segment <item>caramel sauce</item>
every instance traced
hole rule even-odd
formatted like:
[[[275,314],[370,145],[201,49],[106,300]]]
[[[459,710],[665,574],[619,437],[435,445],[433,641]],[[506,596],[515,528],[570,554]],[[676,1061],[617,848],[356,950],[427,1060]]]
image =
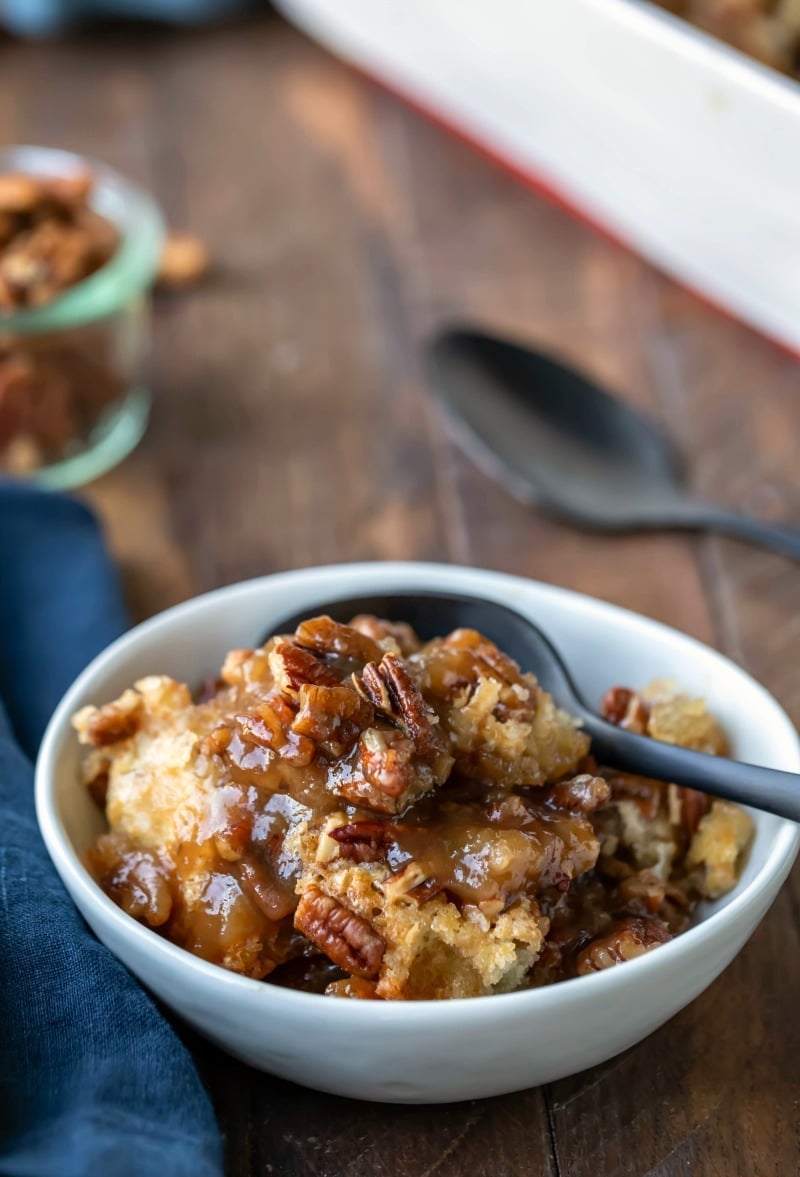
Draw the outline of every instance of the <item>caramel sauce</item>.
[[[522,897],[533,899],[551,924],[546,947],[530,978],[533,985],[567,976],[586,940],[606,932],[618,912],[644,919],[655,913],[679,926],[687,911],[620,856],[604,868],[600,842],[616,834],[613,809],[586,816],[610,791],[592,773],[602,773],[619,800],[635,802],[646,821],[653,821],[664,802],[666,785],[590,766],[590,776],[565,779],[551,790],[510,785],[517,762],[505,763],[502,776],[475,780],[449,755],[446,737],[448,710],[458,710],[478,681],[494,675],[497,723],[513,715],[518,725],[537,711],[536,689],[503,654],[473,631],[463,631],[410,656],[404,679],[396,673],[397,655],[385,656],[391,674],[365,673],[364,658],[382,653],[370,636],[330,623],[328,653],[313,646],[322,637],[310,629],[275,678],[267,665],[285,639],[260,651],[235,651],[226,661],[227,685],[209,686],[191,714],[192,731],[198,738],[191,769],[206,791],[195,834],[157,851],[133,844],[118,832],[101,837],[88,859],[103,889],[131,915],[202,958],[244,974],[319,992],[345,976],[293,928],[298,882],[313,863],[302,862],[292,833],[303,823],[316,832],[334,812],[345,818],[333,831],[333,855],[400,876],[414,863],[411,899],[419,903],[440,895],[459,907],[475,907],[494,919]],[[313,683],[298,681],[311,653],[317,660]],[[386,772],[370,778],[365,746]],[[355,683],[348,697],[343,685],[361,673],[368,682]]]

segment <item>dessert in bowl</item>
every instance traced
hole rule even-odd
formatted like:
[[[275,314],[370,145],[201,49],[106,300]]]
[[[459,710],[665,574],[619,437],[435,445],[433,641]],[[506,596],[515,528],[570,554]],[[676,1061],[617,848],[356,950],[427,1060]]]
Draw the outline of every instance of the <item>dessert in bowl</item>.
[[[102,654],[68,693],[55,715],[42,747],[37,782],[40,821],[50,852],[82,912],[98,934],[156,994],[220,1045],[260,1067],[319,1088],[373,1099],[424,1101],[478,1097],[548,1081],[617,1054],[660,1024],[703,989],[733,957],[773,898],[796,853],[796,827],[766,815],[738,811],[741,842],[731,859],[742,879],[719,899],[701,903],[690,928],[671,939],[688,918],[630,868],[630,853],[615,855],[627,878],[600,887],[602,902],[582,905],[577,940],[563,937],[556,953],[551,928],[565,928],[562,896],[579,895],[603,848],[606,868],[614,861],[613,830],[592,824],[591,809],[620,817],[613,776],[586,763],[586,737],[484,646],[482,662],[499,665],[511,694],[489,710],[523,728],[534,712],[547,727],[551,760],[516,752],[499,765],[462,725],[470,696],[501,688],[496,675],[474,683],[460,699],[439,692],[434,671],[454,659],[473,667],[479,639],[441,635],[443,641],[412,649],[408,633],[376,629],[370,619],[336,639],[363,642],[353,666],[340,667],[329,683],[334,654],[324,646],[321,625],[252,653],[276,620],[327,596],[433,588],[502,601],[540,623],[571,662],[583,688],[599,704],[608,686],[674,678],[691,695],[706,699],[730,737],[734,756],[796,769],[799,750],[792,726],[771,698],[745,674],[706,647],[646,620],[580,596],[494,573],[416,565],[368,565],[290,573],[212,593],[144,624]],[[188,897],[198,892],[197,858],[177,886],[159,853],[177,837],[152,830],[151,809],[130,804],[152,771],[152,725],[179,714],[193,746],[199,738],[209,743],[191,754],[218,766],[210,772],[218,793],[221,766],[234,766],[223,787],[229,789],[254,749],[265,750],[276,737],[264,735],[245,749],[257,703],[266,727],[285,703],[291,727],[304,707],[286,661],[312,653],[311,675],[359,717],[349,749],[314,729],[319,722],[307,705],[301,732],[321,753],[294,740],[306,772],[317,754],[329,768],[396,741],[410,769],[379,796],[373,791],[380,774],[339,772],[328,802],[290,823],[291,883],[272,944],[256,928],[220,951],[222,937],[198,940]],[[259,879],[252,880],[252,825],[245,814],[217,829],[212,874],[236,881],[250,908],[259,910]],[[470,893],[470,878],[445,878],[431,853],[431,829],[444,843],[457,825],[463,866],[465,824],[471,854],[500,857],[516,877],[512,891],[498,886],[503,872],[484,872]],[[80,777],[82,757],[70,721],[74,714],[95,761],[106,760],[111,835]],[[214,674],[232,649],[251,650],[226,661],[225,683],[212,685],[204,702],[193,703],[185,690],[152,678],[154,672],[195,686]],[[415,714],[391,715],[404,669],[422,698]],[[694,855],[695,898],[722,893],[736,875],[711,885],[707,864]],[[133,901],[148,893],[147,863],[156,877],[149,911]],[[125,914],[95,882],[84,864],[135,917]],[[546,855],[542,853],[542,826],[558,828]],[[605,933],[636,932],[617,944],[602,943]],[[331,996],[286,988],[287,983],[327,989]],[[179,700],[159,701],[153,692],[183,690]]]

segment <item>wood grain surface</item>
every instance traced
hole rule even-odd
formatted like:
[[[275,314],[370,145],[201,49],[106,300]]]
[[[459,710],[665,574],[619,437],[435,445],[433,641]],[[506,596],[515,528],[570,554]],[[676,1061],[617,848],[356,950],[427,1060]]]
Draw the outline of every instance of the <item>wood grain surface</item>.
[[[439,323],[466,316],[553,348],[662,418],[684,448],[696,487],[721,501],[773,519],[800,519],[800,395],[795,362],[534,194],[315,47],[272,15],[197,33],[122,28],[29,47],[0,40],[0,139],[71,147],[107,159],[154,189],[174,225],[200,233],[217,259],[213,278],[193,293],[158,300],[153,426],[136,455],[85,492],[104,518],[138,617],[212,587],[274,570],[332,561],[413,557],[474,564],[541,578],[633,608],[711,642],[748,667],[800,721],[800,569],[730,541],[672,536],[592,538],[539,518],[486,479],[449,442],[420,375],[419,341]],[[406,1108],[361,1104],[309,1092],[248,1069],[187,1035],[219,1114],[231,1176],[317,1174],[321,1177],[645,1177],[784,1177],[800,1170],[799,876],[796,872],[748,947],[707,993],[648,1040],[607,1065],[544,1089],[464,1105]]]

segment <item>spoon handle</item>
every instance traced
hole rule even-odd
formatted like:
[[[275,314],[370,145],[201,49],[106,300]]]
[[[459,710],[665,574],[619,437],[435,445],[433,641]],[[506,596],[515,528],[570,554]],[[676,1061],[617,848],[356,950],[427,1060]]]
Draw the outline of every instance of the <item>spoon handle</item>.
[[[769,524],[750,516],[705,503],[692,501],[688,503],[686,513],[683,517],[684,524],[693,529],[706,529],[747,541],[800,561],[800,532],[791,528]]]
[[[591,713],[585,713],[583,726],[591,737],[593,754],[599,762],[638,774],[671,782],[800,822],[800,775],[745,763],[689,750],[626,731]]]

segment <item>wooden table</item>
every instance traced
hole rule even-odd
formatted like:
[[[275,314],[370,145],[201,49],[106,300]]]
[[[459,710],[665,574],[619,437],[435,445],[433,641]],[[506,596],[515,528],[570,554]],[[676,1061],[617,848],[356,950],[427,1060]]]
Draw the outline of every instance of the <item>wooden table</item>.
[[[592,538],[542,520],[485,478],[449,443],[419,371],[419,340],[437,323],[464,315],[552,347],[664,419],[685,450],[697,489],[765,517],[796,520],[800,515],[800,396],[795,362],[535,195],[315,47],[271,15],[219,30],[180,34],[124,29],[39,47],[0,43],[0,137],[85,150],[123,168],[155,190],[174,223],[203,235],[218,261],[214,278],[194,293],[160,301],[157,319],[157,403],[150,431],[138,454],[86,492],[105,519],[139,617],[219,584],[300,565],[363,559],[416,558],[475,564],[544,579],[639,610],[711,642],[748,667],[800,719],[798,569],[781,559],[723,540],[676,537]],[[225,1133],[230,1174],[317,1174],[326,1177],[501,1177],[505,1175],[787,1177],[800,1167],[799,877],[796,873],[748,947],[711,990],[651,1038],[607,1065],[544,1089],[464,1105],[395,1108],[361,1104],[309,1092],[253,1071],[190,1039]]]

